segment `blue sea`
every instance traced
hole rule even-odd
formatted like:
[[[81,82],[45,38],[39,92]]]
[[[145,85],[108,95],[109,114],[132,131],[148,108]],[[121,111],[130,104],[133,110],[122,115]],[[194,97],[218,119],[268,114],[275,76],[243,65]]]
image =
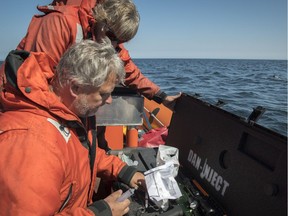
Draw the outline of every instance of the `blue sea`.
[[[267,110],[257,123],[267,128],[287,136],[287,60],[235,60],[213,59],[135,59],[134,61],[144,75],[161,87],[161,89],[170,95],[176,94],[182,92],[193,95],[198,93],[201,99],[210,103],[214,104],[220,99],[226,103],[222,108],[239,116],[247,118],[256,106],[263,106]]]
[[[162,90],[171,95],[176,94],[179,92],[184,92],[192,95],[199,94],[201,99],[210,103],[215,104],[219,99],[227,103],[222,108],[246,119],[257,106],[263,106],[266,110],[257,123],[265,127],[287,136],[287,60],[241,60],[207,59],[135,59],[134,61],[141,70],[143,74],[160,86]]]

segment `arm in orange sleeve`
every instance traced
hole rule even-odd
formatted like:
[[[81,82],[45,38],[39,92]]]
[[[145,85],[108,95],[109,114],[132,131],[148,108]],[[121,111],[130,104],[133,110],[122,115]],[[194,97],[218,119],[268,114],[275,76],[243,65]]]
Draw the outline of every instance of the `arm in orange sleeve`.
[[[134,63],[131,58],[128,52],[123,45],[124,44],[120,44],[119,47],[120,52],[119,53],[120,58],[123,60],[125,68],[126,75],[125,82],[126,85],[136,90],[141,94],[150,99],[152,99],[157,92],[159,92],[160,88],[160,87],[143,75],[140,70]]]
[[[129,166],[124,162],[121,160],[116,156],[112,155],[107,155],[105,151],[104,150],[97,147],[96,159],[97,169],[97,175],[101,176],[103,178],[111,180],[115,180],[117,179],[126,184],[129,185],[132,178],[135,173],[137,172],[136,168]]]
[[[71,41],[71,37],[72,31],[68,23],[67,18],[62,14],[57,12],[53,12],[41,17],[34,16],[31,21],[26,35],[18,45],[17,49],[29,51],[42,52],[46,53],[57,63],[59,62],[60,58],[67,48],[73,44],[73,41]]]

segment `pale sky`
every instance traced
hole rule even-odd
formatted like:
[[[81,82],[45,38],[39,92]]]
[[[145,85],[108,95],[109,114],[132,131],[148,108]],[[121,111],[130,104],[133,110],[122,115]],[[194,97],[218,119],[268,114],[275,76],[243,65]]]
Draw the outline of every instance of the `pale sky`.
[[[243,0],[239,1],[223,0],[134,0],[140,14],[141,18],[139,30],[136,36],[131,41],[126,44],[132,58],[213,58],[244,59],[287,59],[287,0]],[[1,2],[0,17],[0,24],[2,28],[0,36],[0,60],[4,59],[10,50],[14,49],[21,39],[25,34],[30,21],[33,15],[37,13],[36,6],[50,3],[53,0],[31,0],[19,1],[11,0]]]

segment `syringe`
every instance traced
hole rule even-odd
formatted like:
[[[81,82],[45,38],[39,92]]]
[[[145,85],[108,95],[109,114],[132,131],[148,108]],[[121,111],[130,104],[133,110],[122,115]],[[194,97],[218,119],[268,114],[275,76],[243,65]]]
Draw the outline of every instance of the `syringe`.
[[[120,196],[117,200],[119,202],[121,202],[128,198],[134,194],[135,190],[134,188],[131,188],[129,189]]]

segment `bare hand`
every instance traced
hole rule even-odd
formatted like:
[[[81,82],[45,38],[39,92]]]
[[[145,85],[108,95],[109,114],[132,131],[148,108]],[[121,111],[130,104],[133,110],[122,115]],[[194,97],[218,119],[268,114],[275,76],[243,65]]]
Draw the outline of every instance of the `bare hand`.
[[[122,190],[117,190],[104,199],[110,207],[112,212],[112,215],[115,216],[122,216],[128,213],[129,211],[130,200],[128,199],[123,200],[125,201],[119,202],[117,200],[122,194]]]
[[[138,189],[136,188],[140,187],[142,189],[146,189],[145,179],[144,175],[140,172],[136,172],[132,178],[129,185],[130,187]]]
[[[180,93],[174,96],[168,96],[163,100],[162,104],[166,106],[168,108],[173,111],[174,110],[175,102],[176,104],[176,99],[178,99],[181,95],[182,94],[180,91]]]

